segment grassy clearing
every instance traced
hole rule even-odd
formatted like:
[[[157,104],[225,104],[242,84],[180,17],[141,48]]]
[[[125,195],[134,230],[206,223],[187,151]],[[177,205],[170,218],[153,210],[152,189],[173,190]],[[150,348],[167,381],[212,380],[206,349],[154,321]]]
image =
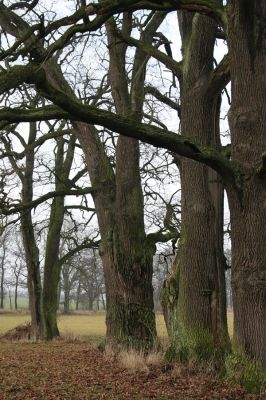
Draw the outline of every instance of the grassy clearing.
[[[25,323],[30,321],[30,316],[25,314],[17,314],[13,313],[11,314],[0,314],[0,334],[2,334],[6,332],[11,329],[15,328],[17,326]]]
[[[67,315],[59,315],[58,321],[60,332],[64,335],[70,337],[80,336],[85,337],[89,337],[96,340],[105,337],[105,314],[101,313],[96,313],[94,314],[87,314],[81,315],[77,314]],[[0,314],[0,335],[19,325],[30,321],[30,315],[22,314],[10,313],[12,314]],[[162,314],[158,314],[156,317],[158,335],[162,338],[167,336],[167,334]],[[232,337],[233,329],[233,312],[228,312],[228,320],[229,332]]]
[[[63,335],[70,336],[79,336],[97,338],[101,338],[105,336],[105,313],[96,313],[94,314],[87,314],[81,315],[77,314],[67,315],[59,315],[58,319],[58,323],[60,331]],[[25,314],[18,314],[14,313],[6,314],[2,313],[4,314],[0,314],[0,334],[4,333],[18,325],[23,324],[30,321],[30,316]],[[157,315],[157,327],[159,336],[163,337],[167,335],[163,317],[162,315]]]

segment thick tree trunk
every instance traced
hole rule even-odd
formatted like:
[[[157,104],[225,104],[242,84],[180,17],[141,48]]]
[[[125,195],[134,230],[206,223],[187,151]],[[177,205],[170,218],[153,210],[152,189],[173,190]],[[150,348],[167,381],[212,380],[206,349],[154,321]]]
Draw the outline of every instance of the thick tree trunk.
[[[191,358],[206,359],[220,358],[229,342],[228,337],[226,317],[225,264],[223,253],[223,188],[218,175],[203,165],[187,159],[181,159],[182,217],[181,239],[179,243],[179,250],[172,275],[165,284],[162,295],[164,310],[168,306],[166,318],[170,335],[170,347],[168,353],[169,357],[175,357],[187,360]],[[218,93],[214,98],[209,95],[208,81],[213,68],[212,63],[216,26],[214,22],[206,17],[194,14],[193,21],[191,15],[183,14],[180,23],[184,43],[184,63],[181,86],[181,126],[183,134],[206,146],[219,147],[218,139],[219,131],[219,110],[220,102]]]
[[[106,157],[99,148],[98,140],[91,127],[79,124],[77,134],[85,154],[92,183],[95,186],[105,178],[104,190],[94,193],[94,199],[101,235],[100,255],[102,259],[104,272],[106,293],[106,309],[107,341],[112,345],[116,345],[140,347],[145,347],[152,344],[155,336],[155,317],[153,311],[153,301],[151,280],[152,274],[152,253],[149,248],[145,247],[146,238],[143,234],[143,223],[137,213],[139,208],[136,197],[139,196],[139,187],[130,177],[133,173],[127,174],[130,165],[128,156],[123,169],[121,160],[119,169],[123,175],[122,179],[125,185],[118,194],[118,188],[121,184],[117,172],[116,187],[115,192],[113,172]],[[136,141],[132,140],[132,145],[135,152]],[[130,145],[123,147],[130,151]],[[116,199],[120,198],[120,204]],[[129,201],[131,193],[131,203]]]
[[[58,287],[60,279],[61,266],[58,259],[60,242],[60,236],[64,215],[64,197],[54,198],[51,208],[49,231],[47,236],[44,269],[43,292],[43,304],[45,324],[45,337],[49,340],[59,335],[59,330],[57,324],[58,291]]]
[[[44,275],[43,286],[43,303],[45,326],[45,339],[50,340],[54,337],[59,336],[59,330],[57,324],[58,294],[58,289],[60,280],[61,264],[59,260],[60,240],[61,231],[64,218],[64,196],[54,198],[51,206],[50,219],[46,244],[45,253]],[[58,191],[67,189],[66,184],[70,171],[74,155],[75,142],[76,140],[74,136],[72,136],[68,145],[67,153],[65,156],[64,147],[64,141],[62,137],[57,140],[57,150],[55,164],[55,187]]]
[[[39,256],[39,251],[36,243],[31,213],[31,210],[21,212],[21,228],[25,253],[26,263],[28,276],[27,277],[29,300],[29,304],[31,315],[31,339],[36,340],[43,337],[44,331],[44,323],[42,301],[42,289]],[[25,172],[22,181],[22,203],[31,203],[33,196],[33,181],[34,159],[34,149],[26,152],[26,161]],[[29,145],[35,141],[36,137],[36,123],[31,123],[28,143]]]
[[[234,316],[234,338],[241,351],[258,361],[266,371],[266,254],[265,250],[266,238],[266,174],[265,161],[266,139],[266,82],[265,78],[266,64],[266,38],[265,34],[266,4],[264,0],[245,2],[236,0],[231,2],[228,12],[229,22],[229,35],[228,40],[230,55],[230,66],[232,85],[232,103],[229,120],[232,136],[232,160],[237,162],[242,173],[242,181],[238,192],[229,187],[228,191],[229,203],[231,213],[232,245],[232,281]]]
[[[48,259],[45,263],[45,270],[43,286],[43,307],[44,311],[45,331],[45,339],[50,340],[55,337],[59,336],[59,331],[57,323],[58,296],[58,285],[60,278],[60,264],[52,259]],[[50,256],[52,254],[51,248],[49,249]]]
[[[28,211],[21,216],[21,229],[23,238],[28,276],[27,280],[28,286],[29,302],[29,306],[31,314],[31,338],[35,340],[43,338],[44,330],[44,324],[42,302],[42,291],[40,270],[39,255],[39,251],[35,241],[33,227],[30,212]]]
[[[108,278],[106,282],[107,308],[107,339],[111,342],[125,343],[136,348],[146,348],[152,346],[156,337],[156,330],[154,310],[152,280],[154,247],[149,244],[145,233],[144,220],[143,198],[139,168],[139,145],[137,140],[119,136],[116,152],[116,180],[115,213],[113,229],[112,248],[103,259],[108,271]],[[146,63],[142,61],[146,56],[138,49],[136,53],[134,61],[130,96],[128,92],[127,74],[125,70],[125,55],[127,46],[118,41],[115,32],[115,21],[110,19],[106,25],[108,41],[110,48],[110,63],[109,74],[116,111],[124,115],[134,112],[137,120],[141,120],[144,95],[144,84]],[[147,44],[151,44],[153,35],[164,18],[164,14],[157,14],[148,26],[142,38]],[[131,30],[131,16],[124,14],[123,29],[128,35]],[[114,276],[110,282],[110,275]]]

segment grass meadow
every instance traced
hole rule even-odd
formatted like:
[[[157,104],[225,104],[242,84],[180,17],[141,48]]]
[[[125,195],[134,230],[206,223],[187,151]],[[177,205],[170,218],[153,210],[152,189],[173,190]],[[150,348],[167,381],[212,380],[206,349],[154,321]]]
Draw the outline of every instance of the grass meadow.
[[[64,315],[60,314],[58,317],[59,330],[63,336],[74,337],[86,337],[96,342],[105,336],[105,313],[88,313],[86,314],[76,314]],[[13,312],[7,313],[0,313],[0,335],[17,326],[30,321],[30,316],[26,313],[17,313]],[[157,314],[156,319],[157,329],[159,337],[166,338],[167,334],[162,314]],[[230,336],[232,336],[233,328],[233,313],[228,311],[228,327]]]

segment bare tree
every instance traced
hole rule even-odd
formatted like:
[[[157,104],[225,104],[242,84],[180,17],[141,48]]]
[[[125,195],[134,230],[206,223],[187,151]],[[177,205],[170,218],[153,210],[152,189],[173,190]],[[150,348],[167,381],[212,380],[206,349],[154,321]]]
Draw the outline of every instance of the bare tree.
[[[0,285],[0,308],[2,309],[4,308],[5,288],[5,275],[6,269],[7,251],[9,244],[9,238],[10,234],[9,230],[5,230],[0,237],[0,272],[1,276]]]

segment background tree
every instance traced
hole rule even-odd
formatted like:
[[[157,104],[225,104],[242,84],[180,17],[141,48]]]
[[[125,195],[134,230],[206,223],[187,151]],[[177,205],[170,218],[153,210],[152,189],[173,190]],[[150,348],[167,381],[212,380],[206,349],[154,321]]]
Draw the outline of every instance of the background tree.
[[[6,270],[7,252],[10,232],[7,230],[5,231],[4,231],[0,237],[0,247],[1,251],[0,256],[0,272],[1,276],[0,285],[0,308],[3,309],[4,307],[4,301],[6,292],[5,291],[5,274]]]
[[[99,304],[102,295],[105,291],[104,279],[101,260],[99,256],[96,251],[92,251],[88,252],[84,252],[80,254],[78,267],[80,279],[81,292],[80,297],[80,301],[88,306],[86,308],[91,312],[94,308],[94,303],[97,302],[97,307],[99,310]]]
[[[7,158],[11,167],[21,181],[22,192],[21,199],[10,200],[6,198],[2,211],[7,214],[19,213],[27,263],[29,299],[31,314],[31,338],[43,337],[49,339],[59,335],[56,318],[59,279],[62,262],[67,258],[66,253],[63,258],[59,260],[59,251],[61,230],[66,210],[64,206],[66,194],[85,194],[91,191],[91,187],[83,189],[78,187],[78,182],[86,170],[82,168],[70,178],[71,169],[75,154],[75,138],[73,134],[68,140],[62,136],[63,126],[56,127],[49,123],[49,132],[40,139],[36,123],[31,123],[28,142],[25,141],[19,130],[11,129],[9,133],[1,138],[6,151],[1,155]],[[35,224],[33,219],[32,210],[50,198],[52,199],[50,215],[48,219],[46,237],[43,244],[45,249],[44,260],[43,286],[41,280],[39,246]],[[37,159],[37,149],[53,137],[56,137],[55,154],[54,169],[47,165],[42,158]],[[36,178],[40,165],[46,169],[50,175],[46,182],[50,190],[52,181],[56,189],[34,199],[36,188]],[[14,137],[19,138],[23,148],[21,153],[16,152],[13,147]],[[86,241],[70,251],[71,255],[88,245]],[[25,158],[25,167],[21,162]],[[44,175],[42,170],[39,177]],[[87,211],[94,210],[87,207]],[[69,134],[69,129],[64,134]],[[40,130],[45,128],[41,126]],[[68,205],[68,209],[72,206]]]
[[[25,253],[22,241],[22,236],[20,231],[16,231],[16,227],[13,228],[12,237],[16,236],[15,237],[15,247],[13,243],[11,254],[11,258],[9,262],[9,273],[11,273],[11,276],[9,276],[10,285],[14,288],[14,307],[16,311],[18,308],[18,301],[19,289],[21,288],[25,290],[27,287],[27,277],[26,266]]]
[[[63,310],[64,314],[68,314],[70,311],[71,292],[75,288],[75,284],[79,285],[79,273],[76,267],[76,265],[77,259],[73,258],[70,260],[63,265],[61,269],[61,282],[62,280],[61,286],[64,298],[63,303]]]

